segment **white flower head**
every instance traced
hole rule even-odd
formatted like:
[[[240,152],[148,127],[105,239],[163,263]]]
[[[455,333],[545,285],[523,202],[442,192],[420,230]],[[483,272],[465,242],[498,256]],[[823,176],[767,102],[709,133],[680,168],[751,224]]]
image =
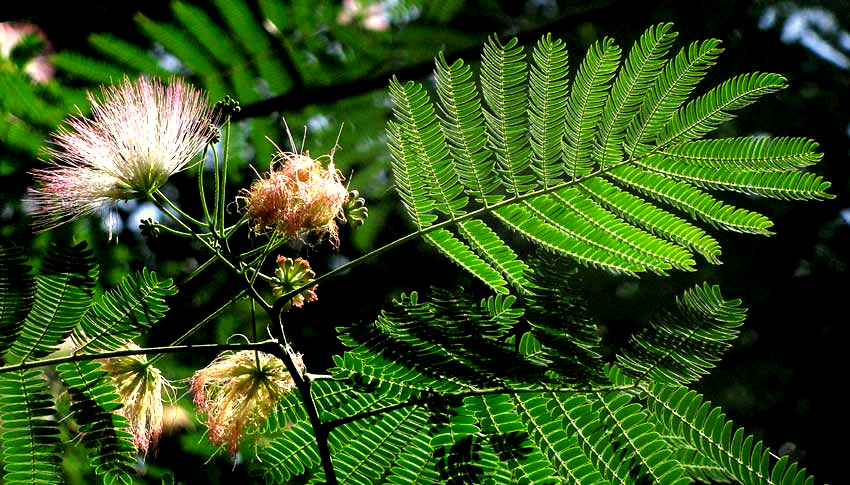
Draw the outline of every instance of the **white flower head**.
[[[215,117],[205,95],[178,79],[172,80],[165,85],[157,81],[140,78],[134,81],[126,79],[119,85],[102,88],[102,102],[90,94],[92,117],[73,116],[68,122],[68,127],[61,128],[54,134],[51,167],[31,171],[37,186],[29,192],[30,212],[35,217],[34,226],[39,231],[44,231],[75,219],[108,210],[117,201],[145,197],[160,188],[171,175],[187,168],[194,158],[211,139]]]

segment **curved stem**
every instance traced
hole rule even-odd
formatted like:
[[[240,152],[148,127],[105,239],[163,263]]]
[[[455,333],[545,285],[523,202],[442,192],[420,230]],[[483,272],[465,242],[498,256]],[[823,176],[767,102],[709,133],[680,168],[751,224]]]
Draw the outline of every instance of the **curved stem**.
[[[206,150],[198,168],[198,182],[199,196],[205,220],[210,221],[210,215],[207,203],[203,180],[204,180],[203,174],[204,176],[206,157]],[[212,150],[213,158],[217,159],[217,153],[214,146],[208,144],[207,148]]]
[[[293,360],[288,350],[279,345],[272,354],[279,358],[284,362],[300,393],[304,407],[312,427],[325,476],[326,484],[331,485],[337,485],[337,481],[328,441],[329,429],[319,416],[315,401],[311,393],[311,382],[303,377]],[[279,312],[276,317],[282,328],[282,316]],[[270,315],[273,319],[276,315]]]
[[[222,163],[220,179],[220,188],[217,192],[217,197],[221,198],[217,202],[218,207],[219,205],[220,214],[213,215],[214,218],[219,218],[218,221],[214,221],[213,224],[221,230],[222,239],[224,237],[225,229],[225,209],[226,205],[225,201],[228,164],[229,141],[231,132],[231,124],[228,120],[226,124],[225,144],[222,157]]]
[[[160,191],[156,191],[150,199],[159,209],[193,237],[204,245],[213,254],[232,269],[236,271],[236,267],[228,259],[224,257],[218,249],[212,246],[208,238],[191,230],[185,222],[183,222],[182,216],[185,214],[178,208],[166,197]],[[190,216],[184,215],[192,220]]]

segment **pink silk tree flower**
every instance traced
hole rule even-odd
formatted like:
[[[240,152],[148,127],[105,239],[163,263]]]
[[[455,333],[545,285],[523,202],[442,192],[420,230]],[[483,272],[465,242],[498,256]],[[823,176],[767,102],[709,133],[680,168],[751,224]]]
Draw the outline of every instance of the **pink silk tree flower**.
[[[268,419],[283,398],[296,388],[295,381],[288,371],[284,362],[271,354],[255,351],[241,351],[219,355],[209,366],[195,372],[191,379],[190,388],[194,395],[194,402],[198,411],[206,416],[205,421],[209,431],[209,441],[216,446],[227,445],[231,456],[236,453],[245,433],[257,432]],[[306,370],[301,354],[289,352],[299,373],[303,374]]]
[[[205,95],[176,78],[166,85],[143,78],[133,81],[126,79],[119,85],[102,88],[102,102],[89,93],[92,106],[92,117],[77,116],[70,119],[67,127],[60,128],[53,136],[54,147],[48,151],[52,158],[49,167],[31,170],[37,186],[28,193],[29,211],[34,218],[34,229],[41,232],[78,218],[98,213],[105,216],[116,201],[146,197],[162,186],[171,175],[187,168],[212,137],[216,119]]]
[[[350,195],[334,165],[331,154],[326,168],[320,160],[311,158],[308,154],[281,152],[271,161],[271,168],[265,176],[255,181],[248,189],[243,191],[240,198],[246,202],[246,213],[255,234],[275,233],[289,240],[312,232],[321,236],[327,235],[335,247],[339,245],[337,220],[344,217],[344,205]]]

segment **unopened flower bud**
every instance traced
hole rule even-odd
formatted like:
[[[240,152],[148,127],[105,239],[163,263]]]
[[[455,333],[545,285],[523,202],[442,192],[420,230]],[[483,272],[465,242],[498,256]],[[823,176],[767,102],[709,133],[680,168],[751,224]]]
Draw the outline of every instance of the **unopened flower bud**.
[[[300,257],[295,259],[287,258],[283,256],[278,256],[276,261],[279,267],[275,270],[275,276],[272,283],[272,292],[274,296],[280,297],[294,290],[310,283],[314,280],[315,274],[310,267],[309,262]],[[309,302],[317,300],[317,296],[315,292],[317,285],[313,285],[300,292],[291,298],[292,299],[283,306],[284,311],[288,311],[293,306],[300,308],[305,302]]]
[[[343,207],[344,218],[352,228],[364,224],[368,216],[368,209],[365,204],[365,199],[359,195],[359,191],[353,189],[349,194],[348,198]]]

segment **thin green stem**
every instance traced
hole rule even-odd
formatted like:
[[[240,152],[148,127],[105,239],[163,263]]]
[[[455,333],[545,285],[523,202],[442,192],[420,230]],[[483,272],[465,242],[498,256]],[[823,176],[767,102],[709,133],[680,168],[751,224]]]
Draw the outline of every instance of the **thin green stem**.
[[[229,306],[244,296],[246,295],[247,289],[243,289],[198,323],[175,340],[171,345],[176,346],[181,344],[207,324],[226,310],[228,306]],[[162,358],[158,356],[152,359],[152,363]]]
[[[227,174],[229,157],[228,154],[228,148],[231,131],[231,125],[228,121],[226,124],[225,149],[222,158],[222,169],[220,177],[221,186],[219,194],[221,198],[219,205],[220,213],[217,217],[220,216],[219,227],[221,230],[222,237],[224,236],[226,200],[224,200],[226,196],[226,192]]]
[[[198,176],[199,195],[205,221],[210,221],[210,215],[206,199],[204,183],[203,184],[204,177],[203,177],[205,169],[206,150],[200,164],[199,163]],[[216,159],[217,154],[214,146],[208,145],[208,149],[212,148],[213,156]]]
[[[212,256],[203,263],[196,268],[188,275],[181,280],[179,287],[187,283],[193,279],[203,271],[215,262],[218,258],[216,256]]]
[[[220,344],[175,345],[163,347],[154,347],[135,349],[127,349],[91,354],[73,354],[69,356],[48,358],[24,362],[16,365],[0,366],[0,373],[14,372],[47,366],[53,366],[65,363],[97,360],[134,355],[154,355],[155,357],[148,362],[150,366],[159,356],[171,353],[187,352],[203,350],[225,351],[230,350],[258,350],[270,353],[276,348],[280,349],[280,345],[274,338],[265,341],[254,343]]]
[[[196,219],[178,207],[158,189],[148,198],[155,203],[160,202],[164,202],[170,209],[168,216],[177,222],[179,221],[181,226],[189,233],[196,234],[182,220],[187,220],[198,227],[203,227],[207,226],[203,222]],[[159,209],[164,211],[162,207],[158,207]],[[163,200],[159,201],[158,202],[158,198]]]
[[[208,226],[211,232],[216,233],[216,226],[219,209],[219,205],[222,203],[222,199],[220,191],[220,164],[221,166],[217,151],[214,155],[214,185],[215,189],[212,216],[207,215]],[[224,154],[226,154],[226,149],[229,142],[226,136],[223,136],[223,140],[225,144],[225,149]]]
[[[180,231],[162,224],[155,223],[151,225],[160,231],[168,234],[177,236],[182,237],[194,237],[192,233]]]
[[[160,192],[156,191],[150,199],[159,209],[176,223],[193,236],[197,240],[206,246],[209,251],[216,256],[233,270],[238,271],[234,265],[228,259],[223,256],[219,250],[212,246],[206,237],[191,230],[181,217],[170,211],[175,209],[179,215],[183,213],[173,203]]]
[[[240,228],[248,223],[247,215],[243,215],[237,222],[228,228],[223,230],[223,239],[227,240]]]

